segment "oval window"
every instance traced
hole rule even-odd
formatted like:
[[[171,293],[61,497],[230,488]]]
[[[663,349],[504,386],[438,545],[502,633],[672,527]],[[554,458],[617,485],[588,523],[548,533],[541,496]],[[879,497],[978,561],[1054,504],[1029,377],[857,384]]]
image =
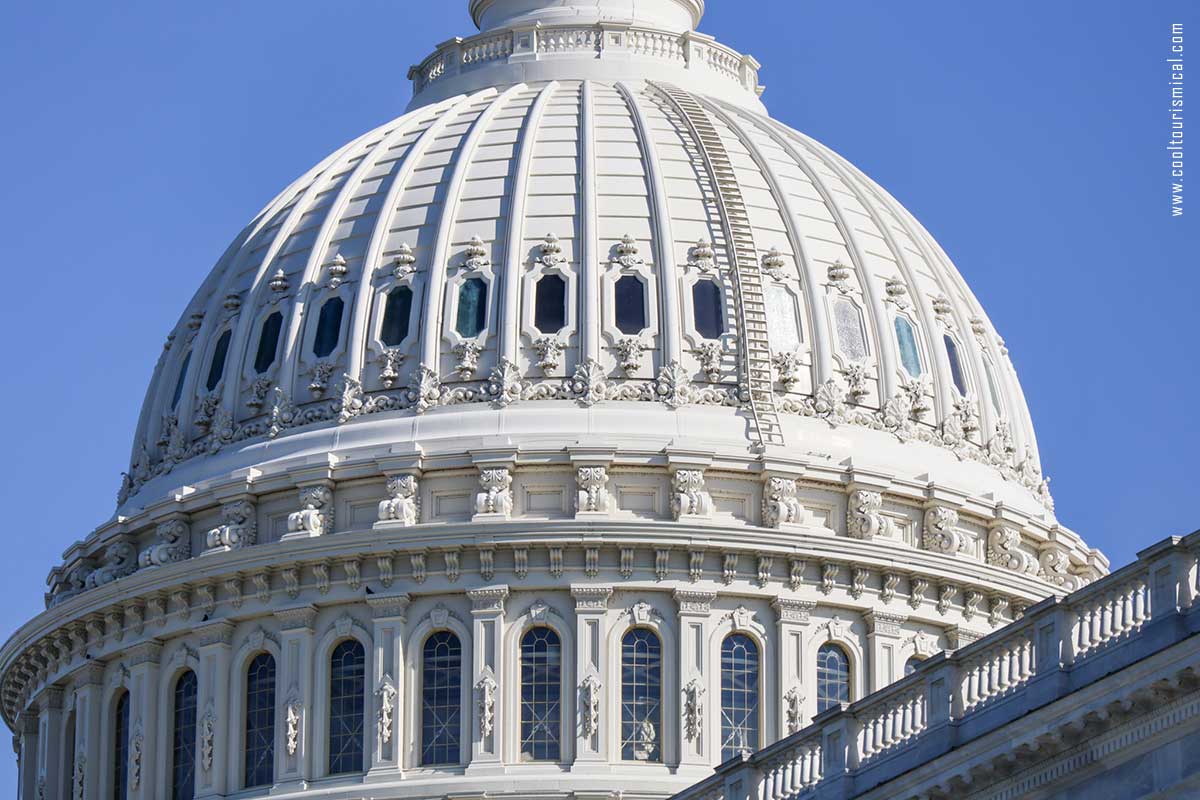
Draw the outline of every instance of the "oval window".
[[[413,294],[412,290],[407,286],[402,286],[394,289],[388,294],[385,304],[380,336],[384,345],[391,347],[401,344],[407,336],[410,326],[410,322]]]
[[[319,358],[327,357],[334,351],[337,346],[340,335],[340,330],[344,307],[344,301],[339,297],[333,297],[326,301],[322,307],[318,319],[318,323],[313,345],[313,353]]]
[[[621,333],[631,335],[640,333],[647,328],[646,299],[645,285],[637,276],[625,275],[618,279],[614,285],[615,314],[616,326]]]
[[[282,315],[279,311],[275,311],[264,320],[260,333],[254,364],[255,372],[261,374],[267,371],[275,361],[282,324]]]
[[[556,333],[566,326],[566,283],[562,277],[552,274],[542,277],[537,283],[535,294],[535,303],[534,326],[540,333]]]
[[[459,290],[455,331],[464,338],[475,338],[486,328],[486,315],[487,287],[483,279],[476,277],[465,280]]]
[[[718,339],[725,331],[724,312],[721,291],[715,282],[710,280],[699,280],[692,286],[693,311],[695,328],[700,335],[706,339]]]
[[[206,382],[206,389],[211,392],[217,387],[222,377],[232,333],[231,329],[226,329],[219,338],[215,347]]]

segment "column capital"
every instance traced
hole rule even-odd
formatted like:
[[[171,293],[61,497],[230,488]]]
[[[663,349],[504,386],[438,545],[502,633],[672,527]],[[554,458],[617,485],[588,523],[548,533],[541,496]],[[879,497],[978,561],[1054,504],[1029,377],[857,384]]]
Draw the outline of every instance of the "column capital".
[[[613,586],[599,586],[583,584],[571,585],[571,594],[576,599],[576,611],[600,611],[607,610],[609,606],[609,601],[613,592]]]
[[[274,612],[275,618],[279,621],[282,631],[306,630],[311,632],[313,628],[318,611],[317,607],[312,605],[305,605],[292,608],[278,610]]]
[[[509,587],[503,584],[466,591],[472,602],[472,614],[503,613],[505,602],[509,594]]]
[[[675,589],[673,595],[678,607],[680,616],[689,615],[706,615],[710,613],[712,601],[717,597],[716,592],[688,589]]]
[[[406,593],[391,595],[368,595],[366,601],[371,610],[373,619],[379,619],[397,618],[404,622],[412,598]]]
[[[228,621],[218,621],[195,629],[198,639],[198,643],[201,648],[217,645],[230,646],[235,628],[234,624]]]
[[[811,612],[816,608],[816,603],[812,601],[778,597],[772,601],[772,607],[777,613],[780,622],[804,624],[809,624]]]
[[[163,644],[158,640],[153,639],[134,646],[126,651],[125,664],[131,668],[148,663],[157,665],[160,661]]]
[[[868,635],[875,635],[897,637],[901,636],[901,625],[908,620],[906,615],[896,614],[871,609],[864,612],[863,616],[867,626]]]

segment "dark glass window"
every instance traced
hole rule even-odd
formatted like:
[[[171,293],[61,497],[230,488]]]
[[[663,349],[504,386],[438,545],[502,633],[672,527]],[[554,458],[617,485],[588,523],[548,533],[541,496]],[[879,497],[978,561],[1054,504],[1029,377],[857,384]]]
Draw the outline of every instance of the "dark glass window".
[[[388,295],[385,304],[380,338],[384,344],[390,347],[401,344],[407,336],[410,326],[410,322],[413,293],[409,286],[402,286],[393,289]]]
[[[197,696],[197,680],[194,672],[187,670],[175,682],[173,711],[171,776],[172,800],[191,800],[194,796],[194,771],[196,756]]]
[[[919,667],[922,662],[922,659],[916,656],[912,656],[906,661],[904,669],[904,675],[907,676],[913,674]]]
[[[207,391],[213,391],[219,383],[223,374],[228,350],[233,330],[226,329],[219,338],[214,350],[206,382]]]
[[[722,762],[745,752],[753,752],[759,748],[759,656],[757,644],[745,634],[731,634],[722,642],[721,661],[721,690]]]
[[[566,324],[566,281],[558,275],[551,274],[543,277],[537,283],[535,294],[535,307],[534,324],[537,330],[543,333],[558,333]]]
[[[272,365],[276,358],[282,323],[282,315],[278,310],[268,316],[264,321],[261,328],[254,364],[256,374],[261,374],[267,371]]]
[[[662,762],[661,722],[662,680],[662,645],[656,634],[648,629],[636,628],[626,633],[622,641],[621,666],[621,756],[623,760],[650,762]]]
[[[696,330],[706,339],[718,339],[725,331],[724,311],[721,291],[715,282],[710,280],[700,280],[694,284],[692,290],[694,321]]]
[[[249,788],[274,784],[276,668],[275,659],[269,654],[262,652],[251,661],[247,670],[244,756],[244,787]]]
[[[894,324],[902,365],[912,378],[919,377],[922,373],[922,369],[919,351],[913,327],[909,320],[898,315],[894,319]]]
[[[521,641],[521,755],[525,760],[557,761],[560,757],[561,723],[561,680],[562,656],[560,639],[552,629],[539,627],[526,632]]]
[[[317,329],[313,345],[313,352],[319,359],[329,356],[335,349],[339,340],[341,323],[344,307],[344,303],[341,297],[333,297],[326,301],[319,314]]]
[[[623,334],[632,335],[640,333],[647,328],[646,295],[645,285],[637,276],[625,275],[618,279],[614,285],[616,326]]]
[[[113,730],[113,778],[112,782],[113,796],[116,800],[123,800],[127,797],[128,783],[128,762],[130,723],[130,697],[128,692],[123,691],[116,703]]]
[[[329,775],[360,772],[364,769],[364,739],[365,652],[362,644],[355,640],[347,640],[337,645],[331,655],[329,731]]]
[[[181,365],[178,375],[172,398],[171,407],[172,411],[176,410],[182,395],[185,381],[192,354],[190,350],[185,356]]]
[[[459,290],[455,331],[464,338],[473,338],[477,336],[484,330],[486,323],[487,301],[487,285],[481,278],[476,277],[465,280]]]
[[[817,711],[820,713],[840,703],[848,703],[850,699],[849,687],[850,683],[849,660],[844,650],[835,644],[825,644],[819,648],[817,656]]]
[[[967,389],[964,371],[961,364],[957,345],[954,339],[948,335],[944,335],[944,342],[950,366],[953,381],[960,395],[967,395]]]
[[[462,650],[458,637],[450,631],[441,631],[430,634],[424,645],[422,657],[422,725],[421,761],[423,765],[457,764],[460,760],[460,745],[462,712],[461,691]]]

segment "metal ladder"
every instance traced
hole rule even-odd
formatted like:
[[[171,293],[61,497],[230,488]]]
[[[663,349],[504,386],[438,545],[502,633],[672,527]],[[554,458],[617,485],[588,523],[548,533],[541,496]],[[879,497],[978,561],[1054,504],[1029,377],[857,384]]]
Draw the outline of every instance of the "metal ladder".
[[[669,100],[686,122],[703,155],[706,169],[716,190],[716,197],[725,238],[733,263],[731,288],[738,322],[738,363],[739,387],[749,400],[753,432],[760,447],[785,444],[774,394],[774,377],[759,256],[742,193],[728,153],[708,114],[692,95],[666,83],[650,82]]]

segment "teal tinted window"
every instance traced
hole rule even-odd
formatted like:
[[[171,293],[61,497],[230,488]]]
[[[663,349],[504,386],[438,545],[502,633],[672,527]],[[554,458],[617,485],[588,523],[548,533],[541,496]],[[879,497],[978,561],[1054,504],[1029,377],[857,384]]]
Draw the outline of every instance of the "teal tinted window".
[[[313,352],[319,359],[329,356],[337,346],[340,335],[341,322],[344,309],[344,301],[339,297],[333,297],[325,302],[321,309],[318,319],[318,324],[313,346]]]
[[[392,290],[386,298],[380,338],[385,345],[391,347],[401,344],[406,337],[410,327],[410,322],[413,293],[409,287],[402,286]]]
[[[275,361],[282,324],[282,314],[276,310],[263,323],[259,338],[254,365],[256,373],[261,374],[267,371]]]
[[[232,333],[231,329],[226,329],[219,338],[214,350],[206,382],[207,391],[215,390],[222,377]]]
[[[467,280],[461,285],[459,292],[455,331],[464,338],[475,338],[485,329],[486,321],[487,284],[480,278],[475,277]]]
[[[919,377],[922,372],[922,367],[914,330],[911,324],[906,318],[898,316],[893,319],[901,361],[905,370],[913,377]]]
[[[944,335],[944,342],[950,366],[953,381],[960,395],[966,396],[967,390],[965,375],[961,363],[957,345],[953,338],[948,335]]]

